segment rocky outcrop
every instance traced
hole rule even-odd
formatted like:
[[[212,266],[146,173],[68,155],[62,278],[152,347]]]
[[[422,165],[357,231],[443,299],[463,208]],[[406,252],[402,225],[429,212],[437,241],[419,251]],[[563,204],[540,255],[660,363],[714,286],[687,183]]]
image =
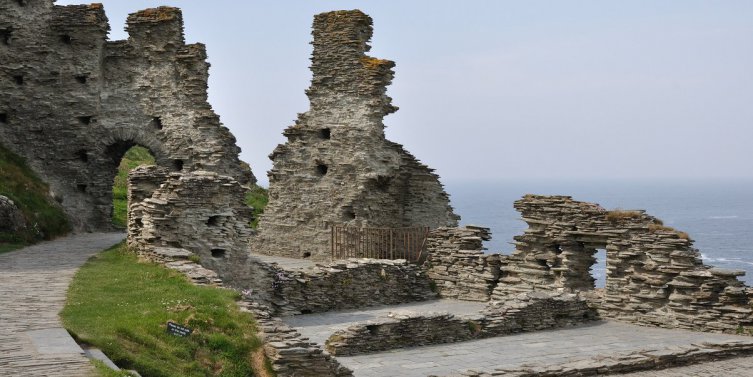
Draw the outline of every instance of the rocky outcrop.
[[[338,224],[360,227],[398,227],[427,226],[432,228],[456,224],[458,217],[454,214],[437,175],[397,144],[385,139],[383,117],[397,110],[385,92],[393,77],[393,62],[367,56],[372,30],[372,19],[358,10],[323,13],[315,16],[313,30],[312,84],[307,92],[311,105],[310,110],[300,115],[295,124],[284,131],[288,143],[278,146],[270,156],[274,167],[269,173],[269,203],[260,221],[259,234],[252,242],[254,252],[283,256],[324,260],[329,258],[330,225]]]
[[[753,291],[736,278],[744,272],[723,270],[704,265],[699,251],[692,247],[692,241],[687,234],[663,225],[660,220],[641,211],[608,211],[595,204],[575,201],[566,196],[540,196],[528,195],[514,204],[529,227],[522,236],[515,236],[516,250],[508,259],[492,298],[502,302],[518,292],[540,291],[591,292],[591,304],[598,309],[601,316],[644,325],[728,333],[747,332],[753,325]],[[589,271],[595,260],[593,256],[597,249],[606,249],[607,272],[605,289],[594,291],[593,279]]]
[[[427,270],[427,274],[435,283],[440,297],[472,301],[488,301],[499,279],[500,271],[500,266],[503,262],[504,257],[497,254],[484,254],[482,241],[492,239],[488,228],[467,226],[458,228],[441,227],[431,232],[428,237],[427,242],[428,257],[424,266]]]
[[[25,228],[27,226],[25,218],[23,214],[13,201],[5,196],[0,195],[0,232],[15,232]]]
[[[25,159],[42,180],[48,183],[77,230],[107,229],[111,221],[113,179],[122,156],[132,145],[142,145],[151,151],[159,165],[174,171],[208,170],[232,177],[242,183],[255,180],[248,169],[241,164],[233,135],[223,126],[207,101],[208,64],[205,48],[200,44],[185,44],[182,17],[178,8],[163,7],[132,13],[127,20],[128,40],[107,41],[108,21],[101,4],[64,6],[55,6],[51,0],[0,1],[0,97],[0,143]]]

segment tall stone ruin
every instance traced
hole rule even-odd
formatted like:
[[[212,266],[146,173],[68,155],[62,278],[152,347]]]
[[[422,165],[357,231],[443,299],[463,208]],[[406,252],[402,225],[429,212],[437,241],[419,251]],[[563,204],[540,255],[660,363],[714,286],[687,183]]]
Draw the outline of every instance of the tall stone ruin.
[[[145,10],[129,15],[127,22],[128,40],[107,41],[108,23],[102,4],[55,6],[52,0],[3,0],[0,5],[0,144],[25,158],[34,171],[50,185],[56,199],[60,201],[75,228],[82,230],[107,229],[111,221],[113,179],[122,156],[131,146],[140,145],[149,149],[159,165],[174,171],[208,170],[231,176],[243,184],[255,180],[248,168],[238,160],[239,149],[232,134],[223,126],[207,101],[208,64],[204,44],[185,44],[181,11],[177,8],[163,7]]]
[[[458,219],[449,204],[449,198],[436,174],[397,144],[385,139],[383,117],[397,110],[385,92],[393,77],[394,62],[366,56],[372,32],[372,19],[360,10],[323,13],[315,16],[313,27],[312,83],[307,92],[311,108],[283,133],[288,139],[287,143],[278,146],[270,156],[274,168],[268,173],[270,201],[260,222],[258,235],[251,243],[253,252],[295,257],[329,258],[330,227],[336,224],[365,227],[453,226]]]

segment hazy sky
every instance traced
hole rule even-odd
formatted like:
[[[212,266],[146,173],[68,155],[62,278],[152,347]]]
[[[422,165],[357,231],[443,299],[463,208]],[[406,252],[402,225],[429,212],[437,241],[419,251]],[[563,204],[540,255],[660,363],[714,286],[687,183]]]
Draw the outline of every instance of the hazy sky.
[[[689,178],[753,177],[753,1],[636,0],[630,1],[437,1],[335,1],[139,0],[102,0],[111,24],[111,39],[126,39],[123,29],[127,13],[164,4],[183,8],[187,41],[206,43],[210,62],[210,101],[243,150],[241,158],[249,163],[262,184],[267,184],[266,171],[272,166],[267,156],[283,139],[281,132],[309,107],[304,91],[309,85],[310,28],[313,15],[322,11],[359,8],[373,17],[375,30],[370,55],[396,61],[396,77],[388,92],[400,110],[385,119],[388,138],[400,143],[449,182],[467,179],[554,178]],[[81,1],[59,0],[58,5],[77,4]]]

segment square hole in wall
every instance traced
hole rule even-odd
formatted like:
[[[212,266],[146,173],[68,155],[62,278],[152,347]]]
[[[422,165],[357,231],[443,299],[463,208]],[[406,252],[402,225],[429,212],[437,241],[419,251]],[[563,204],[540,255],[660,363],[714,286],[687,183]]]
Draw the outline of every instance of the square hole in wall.
[[[178,171],[182,171],[184,167],[184,161],[180,159],[175,159],[177,160],[173,160],[174,169]]]
[[[92,123],[94,120],[95,119],[91,116],[80,116],[76,118],[78,119],[78,121],[82,124],[88,125]]]
[[[159,130],[163,129],[163,126],[162,121],[160,117],[153,117],[151,121],[151,124],[152,128]]]
[[[75,154],[76,158],[80,161],[84,162],[88,162],[88,153],[86,150],[82,149],[81,149],[75,152]]]
[[[85,193],[87,188],[87,185],[85,184],[77,184],[77,190],[80,192]]]
[[[17,85],[23,85],[24,83],[24,76],[22,75],[15,75],[14,74],[13,79]]]
[[[331,132],[330,128],[324,128],[320,130],[319,133],[320,138],[327,140],[331,139]]]
[[[8,117],[7,113],[0,113],[0,123],[5,124],[9,123],[8,122]]]
[[[67,34],[64,34],[59,36],[59,38],[61,42],[68,45],[72,44],[73,40],[71,36]]]
[[[16,0],[19,6],[25,6],[27,5],[27,1],[25,0]]]
[[[327,174],[328,172],[328,167],[326,164],[319,163],[316,167],[316,171],[318,175],[323,176]]]
[[[223,249],[211,249],[211,254],[213,258],[223,258],[225,257],[226,251]]]
[[[5,45],[10,45],[11,35],[12,37],[12,29],[10,28],[6,28],[4,29],[0,29],[0,43],[4,44]]]
[[[84,74],[79,74],[81,75],[76,75],[74,76],[77,82],[81,84],[86,84],[88,79],[88,76]]]

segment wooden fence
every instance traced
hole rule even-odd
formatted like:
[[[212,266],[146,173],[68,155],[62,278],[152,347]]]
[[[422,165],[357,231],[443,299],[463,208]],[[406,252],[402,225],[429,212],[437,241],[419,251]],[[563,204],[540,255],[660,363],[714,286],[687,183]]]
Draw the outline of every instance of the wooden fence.
[[[426,240],[429,232],[429,227],[391,228],[362,228],[334,225],[331,229],[331,247],[333,259],[362,258],[391,259],[405,259],[412,262],[421,262],[425,257]]]

